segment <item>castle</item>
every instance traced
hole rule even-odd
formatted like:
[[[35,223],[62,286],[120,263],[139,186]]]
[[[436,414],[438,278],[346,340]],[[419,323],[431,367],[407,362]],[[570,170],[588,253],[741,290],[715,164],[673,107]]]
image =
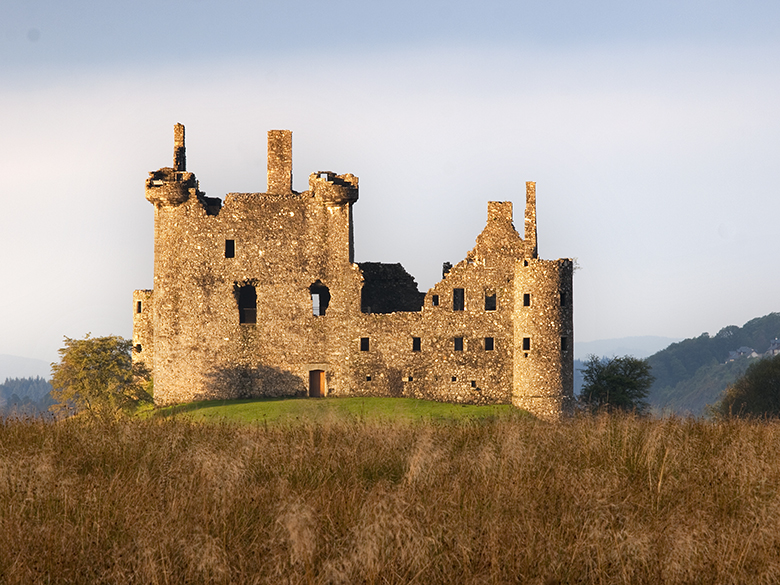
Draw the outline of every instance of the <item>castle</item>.
[[[267,193],[230,193],[222,200],[204,195],[186,163],[184,126],[175,125],[173,166],[152,172],[146,182],[146,197],[154,206],[154,289],[134,291],[133,359],[144,362],[153,372],[155,402],[160,405],[207,399],[294,396],[401,396],[470,404],[510,403],[547,419],[557,419],[570,408],[573,390],[572,259],[540,260],[537,254],[535,183],[527,182],[523,239],[513,227],[512,202],[488,202],[487,224],[466,258],[453,267],[445,263],[442,280],[424,294],[401,265],[353,261],[352,207],[358,201],[358,177],[323,170],[309,175],[309,190],[301,193],[292,190],[292,136],[290,130],[269,130]]]

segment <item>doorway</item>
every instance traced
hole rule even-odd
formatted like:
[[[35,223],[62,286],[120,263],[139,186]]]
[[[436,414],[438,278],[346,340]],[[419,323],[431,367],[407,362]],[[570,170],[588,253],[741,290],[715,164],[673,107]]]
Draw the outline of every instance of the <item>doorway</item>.
[[[322,397],[326,395],[325,380],[325,370],[310,370],[309,377],[309,397]]]

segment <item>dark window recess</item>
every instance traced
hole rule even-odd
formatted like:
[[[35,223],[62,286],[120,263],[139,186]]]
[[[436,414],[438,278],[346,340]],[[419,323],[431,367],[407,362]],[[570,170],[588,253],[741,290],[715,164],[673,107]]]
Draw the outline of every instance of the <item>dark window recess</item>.
[[[314,316],[320,316],[325,315],[331,298],[328,287],[322,284],[321,280],[318,280],[309,287],[312,301],[312,312]]]
[[[140,314],[142,311],[142,301],[137,301],[136,310],[136,312]]]
[[[432,295],[432,305],[434,306],[438,306],[439,304],[439,295]]]
[[[495,311],[497,307],[496,294],[494,293],[485,293],[485,311]]]
[[[457,377],[456,376],[452,376],[451,379],[452,382],[456,382],[457,381]]]
[[[390,264],[371,262],[358,263],[364,279],[361,291],[361,312],[366,313],[421,312],[424,301],[425,293],[419,291],[417,284],[412,276],[405,270],[401,264]]]
[[[367,375],[366,377],[366,381],[369,381],[369,383],[372,379],[371,375]]]
[[[360,350],[363,351],[369,351],[369,339],[368,337],[364,337],[360,339]]]
[[[453,288],[453,311],[463,311],[465,307],[465,292],[463,288]]]
[[[525,337],[523,338],[522,347],[523,351],[530,351],[531,347],[531,338],[529,337]]]
[[[474,380],[471,381],[471,386],[472,388],[476,388],[476,381]]]
[[[454,351],[463,351],[464,341],[463,337],[455,337],[454,340]]]
[[[249,324],[256,323],[257,303],[257,296],[255,286],[251,285],[245,285],[240,287],[236,286],[236,291],[239,313],[239,322]]]
[[[494,338],[490,337],[486,337],[484,338],[485,350],[488,351],[493,351],[494,349]]]
[[[225,240],[225,258],[235,258],[235,240]]]
[[[527,260],[524,260],[523,264],[527,267],[529,264]]]
[[[413,337],[412,340],[412,351],[416,352],[420,352],[421,350],[421,338],[419,337]]]
[[[568,351],[568,338],[566,337],[561,337],[561,351],[565,352]]]
[[[560,304],[561,306],[565,306],[567,302],[567,299],[566,292],[561,292],[560,295]]]
[[[136,353],[140,353],[142,352],[142,348],[141,344],[136,344],[135,347],[135,351]]]
[[[413,381],[413,376],[411,375],[408,376],[408,380],[409,382]]]
[[[452,263],[448,262],[443,262],[442,269],[442,278],[446,277],[447,274],[451,271],[452,267]]]
[[[523,306],[530,306],[531,302],[531,297],[530,293],[524,293],[523,298]]]

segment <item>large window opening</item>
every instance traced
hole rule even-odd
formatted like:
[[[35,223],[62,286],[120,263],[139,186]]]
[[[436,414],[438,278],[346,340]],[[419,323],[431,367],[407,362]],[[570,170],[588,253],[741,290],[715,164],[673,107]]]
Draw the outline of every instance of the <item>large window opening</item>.
[[[523,351],[530,351],[531,347],[531,338],[529,337],[524,337],[522,341],[522,347]]]
[[[494,349],[494,338],[492,337],[485,337],[484,340],[485,350],[488,351],[493,351]]]
[[[251,324],[256,323],[257,307],[257,297],[255,285],[244,285],[237,288],[237,297],[239,313],[239,322],[243,324]]]
[[[530,306],[531,302],[531,297],[530,293],[524,293],[523,298],[523,306]]]
[[[412,340],[412,351],[416,352],[420,352],[421,350],[421,338],[419,337],[413,337]]]
[[[462,337],[455,337],[454,340],[454,351],[463,351],[464,342],[464,338]]]
[[[363,351],[369,351],[369,338],[367,337],[362,337],[360,340],[360,350]]]
[[[225,241],[225,258],[235,258],[235,240],[229,239]]]
[[[321,280],[318,280],[309,287],[312,303],[312,312],[314,316],[318,316],[325,315],[331,298],[328,287],[322,284]]]
[[[453,288],[453,311],[464,311],[465,307],[465,292],[463,288]]]
[[[496,293],[492,291],[486,291],[485,296],[485,311],[495,311],[497,307]]]

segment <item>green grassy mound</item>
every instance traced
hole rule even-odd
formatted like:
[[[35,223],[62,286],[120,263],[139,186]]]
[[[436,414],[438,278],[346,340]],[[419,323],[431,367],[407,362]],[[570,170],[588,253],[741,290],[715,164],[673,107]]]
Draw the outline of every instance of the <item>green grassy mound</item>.
[[[312,422],[317,423],[353,419],[371,421],[404,421],[409,423],[428,421],[452,421],[523,417],[530,417],[531,415],[510,405],[491,405],[487,406],[459,405],[407,398],[351,397],[319,398],[254,399],[223,401],[202,401],[161,408],[144,415],[159,417],[185,416],[194,420],[204,421],[229,420],[245,423],[293,424],[299,422]]]

